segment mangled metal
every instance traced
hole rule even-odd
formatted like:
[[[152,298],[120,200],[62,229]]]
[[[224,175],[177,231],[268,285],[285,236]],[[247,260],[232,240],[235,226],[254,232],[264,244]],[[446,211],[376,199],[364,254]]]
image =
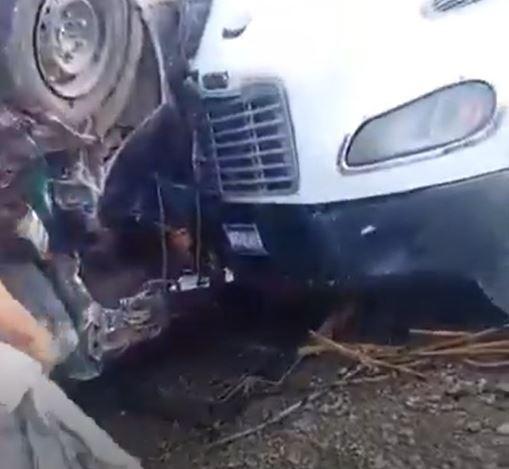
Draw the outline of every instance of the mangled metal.
[[[169,295],[209,285],[209,273],[225,277],[222,268],[214,262],[203,239],[192,146],[196,93],[185,87],[188,59],[204,26],[210,5],[206,1],[198,23],[194,15],[194,3],[117,0],[108,3],[100,0],[46,1],[19,0],[6,2],[0,10],[0,21],[9,26],[3,30],[0,64],[3,75],[0,133],[4,146],[0,156],[0,218],[2,243],[0,276],[13,293],[50,332],[57,342],[59,371],[77,380],[97,377],[108,358],[117,356],[134,344],[156,337],[170,320]],[[90,268],[87,260],[96,247],[112,242],[110,253],[124,233],[146,231],[160,242],[143,263],[148,277],[126,296],[115,296],[107,306],[96,300],[83,276]],[[191,30],[178,21],[180,13],[193,23]],[[42,289],[46,299],[39,304],[31,297]],[[34,40],[28,44],[26,31],[31,31]],[[144,89],[144,96],[136,96],[136,88]],[[152,267],[160,262],[159,273]],[[184,52],[183,43],[190,45]]]

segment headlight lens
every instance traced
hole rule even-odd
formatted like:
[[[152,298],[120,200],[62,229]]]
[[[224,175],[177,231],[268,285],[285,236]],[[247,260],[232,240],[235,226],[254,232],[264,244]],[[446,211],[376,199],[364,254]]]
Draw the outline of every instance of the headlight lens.
[[[496,108],[496,93],[490,85],[481,81],[469,81],[440,89],[370,120],[363,124],[353,137],[347,152],[346,162],[350,166],[360,166],[373,164],[438,149],[461,141],[477,133],[486,126],[493,116]]]

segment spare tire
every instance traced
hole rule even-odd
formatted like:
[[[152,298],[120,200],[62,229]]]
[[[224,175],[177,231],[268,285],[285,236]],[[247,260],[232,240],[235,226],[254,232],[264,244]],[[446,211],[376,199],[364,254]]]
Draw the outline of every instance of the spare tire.
[[[53,114],[66,123],[78,129],[92,121],[96,132],[103,134],[115,121],[125,107],[134,82],[142,49],[143,33],[141,19],[132,0],[2,0],[0,7],[0,99],[27,110],[33,108]]]

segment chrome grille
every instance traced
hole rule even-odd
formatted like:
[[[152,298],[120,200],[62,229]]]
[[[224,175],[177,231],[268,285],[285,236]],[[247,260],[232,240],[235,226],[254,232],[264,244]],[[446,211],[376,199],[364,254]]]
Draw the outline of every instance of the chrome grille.
[[[445,12],[453,9],[458,8],[464,7],[481,1],[482,0],[433,0],[433,9],[438,12]]]
[[[288,106],[284,89],[278,84],[264,82],[245,85],[240,91],[234,94],[206,95],[202,96],[205,113],[204,120],[201,125],[200,138],[204,155],[201,167],[202,185],[205,189],[230,195],[264,195],[290,193],[296,191],[298,180],[298,172],[293,135]]]

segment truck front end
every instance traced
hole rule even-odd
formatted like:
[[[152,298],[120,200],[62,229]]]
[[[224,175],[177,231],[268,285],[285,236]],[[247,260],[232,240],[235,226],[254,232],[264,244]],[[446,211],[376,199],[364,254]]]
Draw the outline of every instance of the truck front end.
[[[421,274],[451,275],[475,280],[498,306],[509,312],[509,296],[505,287],[509,262],[509,119],[507,114],[509,71],[502,59],[508,4],[502,0],[466,1],[420,0],[356,1],[320,0],[316,2],[215,0],[193,68],[198,72],[204,115],[198,134],[202,150],[200,168],[206,215],[224,246],[223,258],[238,276],[268,274],[314,283],[353,285],[394,276]]]

